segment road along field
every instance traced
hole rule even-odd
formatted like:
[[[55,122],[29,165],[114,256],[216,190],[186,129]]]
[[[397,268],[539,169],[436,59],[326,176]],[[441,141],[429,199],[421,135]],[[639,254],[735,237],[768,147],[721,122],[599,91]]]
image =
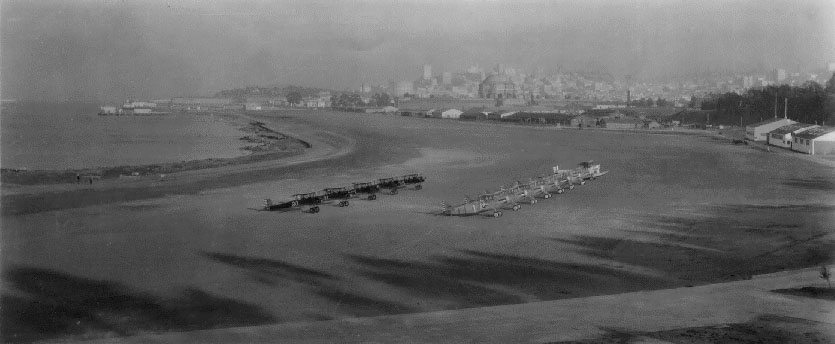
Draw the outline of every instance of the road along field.
[[[835,215],[835,176],[831,168],[806,160],[729,144],[712,137],[550,129],[375,115],[322,112],[303,112],[255,117],[269,126],[303,125],[351,138],[356,150],[329,160],[249,175],[239,169],[226,185],[223,175],[201,192],[191,188],[165,190],[169,196],[120,202],[3,215],[3,335],[5,339],[80,338],[329,319],[519,303],[702,284],[745,278],[754,274],[832,262]],[[441,202],[455,203],[488,189],[549,172],[554,164],[566,169],[591,158],[612,172],[577,189],[496,218],[437,216]],[[292,194],[409,173],[422,173],[427,179],[421,191],[403,190],[397,195],[379,195],[377,201],[351,200],[351,206],[322,205],[320,213],[256,211],[267,197],[279,201]]]

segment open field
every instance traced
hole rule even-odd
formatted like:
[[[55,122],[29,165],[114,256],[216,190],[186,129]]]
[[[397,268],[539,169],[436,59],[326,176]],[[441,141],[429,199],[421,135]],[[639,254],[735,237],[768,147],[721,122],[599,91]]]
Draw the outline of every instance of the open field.
[[[550,129],[361,114],[302,112],[256,118],[270,126],[303,125],[345,136],[356,142],[354,150],[328,160],[272,169],[247,171],[241,167],[199,184],[188,184],[186,175],[170,186],[103,190],[107,199],[96,199],[98,190],[70,190],[38,196],[59,199],[52,206],[28,211],[24,207],[38,207],[37,198],[21,196],[2,203],[18,211],[3,213],[3,336],[7,339],[78,338],[315,320],[500,305],[702,284],[746,278],[754,274],[832,262],[835,215],[835,177],[831,168],[806,160],[730,144],[712,137]],[[485,190],[547,172],[557,163],[564,169],[589,158],[601,162],[611,173],[578,189],[495,219],[435,217],[440,201],[456,202]],[[264,199],[420,171],[428,178],[422,191],[406,190],[397,195],[380,195],[377,201],[353,200],[348,208],[325,205],[317,215],[294,212],[256,212]]]

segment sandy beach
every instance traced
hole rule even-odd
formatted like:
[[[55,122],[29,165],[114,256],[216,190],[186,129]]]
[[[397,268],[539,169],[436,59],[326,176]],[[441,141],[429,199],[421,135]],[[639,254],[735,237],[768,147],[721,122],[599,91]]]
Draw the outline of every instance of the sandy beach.
[[[334,319],[515,304],[742,280],[753,275],[832,262],[835,176],[830,166],[704,136],[556,130],[415,118],[320,111],[251,116],[268,127],[312,144],[305,153],[284,159],[174,173],[169,180],[102,181],[91,186],[3,186],[3,268],[5,276],[3,323],[23,340],[69,338],[74,339]],[[441,202],[460,202],[463,198],[550,171],[554,164],[566,169],[591,158],[612,172],[573,191],[494,219],[435,217]],[[422,173],[428,178],[422,191],[406,190],[397,195],[381,195],[377,201],[354,200],[348,208],[324,205],[321,214],[257,211],[265,197],[279,200],[292,194],[408,173]],[[53,332],[39,332],[44,312],[57,315]],[[79,314],[91,315],[82,323],[69,323]]]

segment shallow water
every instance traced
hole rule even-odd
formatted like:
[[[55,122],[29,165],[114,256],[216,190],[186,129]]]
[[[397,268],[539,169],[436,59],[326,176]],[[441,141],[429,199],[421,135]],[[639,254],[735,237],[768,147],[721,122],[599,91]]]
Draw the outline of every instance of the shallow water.
[[[247,153],[239,148],[246,144],[238,139],[244,135],[235,125],[207,115],[176,114],[163,116],[97,116],[97,104],[61,103],[17,103],[3,105],[2,115],[0,119],[2,150],[0,165],[5,168],[50,169],[55,170],[59,169],[148,164],[241,156]]]

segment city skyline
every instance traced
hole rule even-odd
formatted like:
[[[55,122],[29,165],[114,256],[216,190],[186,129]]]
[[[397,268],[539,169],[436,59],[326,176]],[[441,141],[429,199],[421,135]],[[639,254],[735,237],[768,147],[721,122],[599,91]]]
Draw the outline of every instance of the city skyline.
[[[366,2],[251,4],[224,1],[199,5],[187,3],[26,3],[3,1],[2,6],[2,97],[38,100],[148,98],[182,95],[210,94],[220,90],[248,85],[292,84],[337,89],[355,88],[359,85],[418,79],[423,65],[432,65],[433,74],[463,70],[476,64],[487,70],[499,62],[529,70],[602,71],[619,78],[654,79],[714,71],[821,70],[835,58],[835,32],[832,28],[835,6],[827,1],[707,2],[696,4],[685,2],[519,2],[408,2],[404,3]]]

